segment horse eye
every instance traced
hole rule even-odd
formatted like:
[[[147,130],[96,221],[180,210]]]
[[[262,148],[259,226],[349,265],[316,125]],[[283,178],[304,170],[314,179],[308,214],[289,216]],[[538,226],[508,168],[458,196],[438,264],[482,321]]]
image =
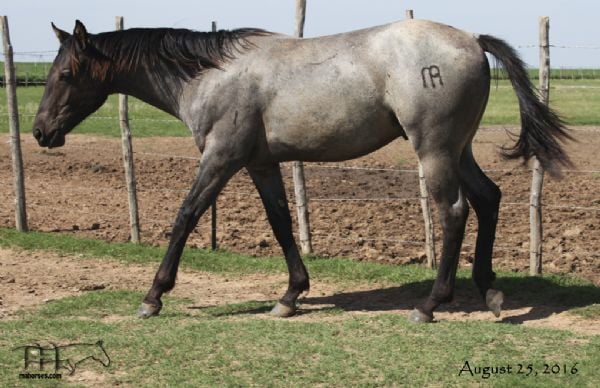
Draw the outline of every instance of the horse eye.
[[[62,80],[67,80],[71,78],[71,71],[67,69],[60,71],[59,79],[60,78]]]

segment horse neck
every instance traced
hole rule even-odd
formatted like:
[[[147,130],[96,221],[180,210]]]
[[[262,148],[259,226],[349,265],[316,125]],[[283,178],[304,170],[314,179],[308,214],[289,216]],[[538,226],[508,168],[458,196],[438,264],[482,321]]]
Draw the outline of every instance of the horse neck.
[[[133,96],[151,105],[177,117],[179,113],[179,96],[183,87],[183,81],[175,76],[163,75],[159,77],[145,65],[141,65],[136,68],[128,71],[121,71],[113,76],[112,85],[111,89],[113,93],[119,93]]]
[[[109,64],[106,68],[104,81],[109,83],[108,87],[110,92],[131,95],[170,114],[177,116],[179,96],[185,81],[174,72],[170,70],[169,66],[154,59],[149,59],[148,47],[140,48],[135,46],[135,40],[127,39],[132,33],[127,31],[115,31],[93,35],[92,40],[95,46],[103,55],[109,59]]]
[[[223,62],[232,58],[242,51],[251,48],[250,37],[270,34],[262,30],[252,29],[243,29],[205,33],[181,29],[157,28],[159,29],[135,29],[107,32],[94,35],[93,40],[97,49],[107,58],[110,65],[110,78],[113,83],[112,91],[132,95],[161,109],[177,116],[180,96],[186,84],[193,80],[203,71],[209,69],[219,69]]]

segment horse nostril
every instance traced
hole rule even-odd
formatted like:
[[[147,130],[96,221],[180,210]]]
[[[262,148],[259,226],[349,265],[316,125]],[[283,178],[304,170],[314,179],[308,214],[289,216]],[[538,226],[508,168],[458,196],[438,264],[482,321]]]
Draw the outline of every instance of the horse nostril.
[[[43,139],[43,135],[42,131],[38,128],[36,128],[33,130],[33,134],[34,138],[38,141],[41,141]]]

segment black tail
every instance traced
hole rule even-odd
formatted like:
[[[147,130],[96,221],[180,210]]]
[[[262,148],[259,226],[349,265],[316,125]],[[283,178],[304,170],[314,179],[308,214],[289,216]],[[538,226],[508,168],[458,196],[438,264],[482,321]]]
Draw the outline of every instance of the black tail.
[[[573,166],[560,141],[573,140],[561,118],[551,109],[541,102],[538,98],[536,91],[529,78],[523,62],[513,48],[504,41],[488,35],[479,35],[478,40],[483,50],[493,55],[502,65],[507,73],[518,98],[522,127],[519,138],[513,148],[503,149],[503,155],[508,158],[513,159],[522,157],[525,162],[535,155],[544,169],[554,176],[560,176],[559,166],[569,167]]]

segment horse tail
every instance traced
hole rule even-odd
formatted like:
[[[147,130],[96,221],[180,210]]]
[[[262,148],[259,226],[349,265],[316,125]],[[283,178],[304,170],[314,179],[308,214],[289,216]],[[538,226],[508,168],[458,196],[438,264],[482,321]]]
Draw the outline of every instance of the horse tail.
[[[502,149],[503,157],[510,159],[523,158],[525,163],[533,156],[537,157],[542,167],[555,177],[560,176],[559,166],[571,167],[572,163],[562,146],[561,142],[573,139],[561,118],[551,109],[539,100],[536,89],[532,84],[528,76],[524,63],[513,48],[502,40],[488,35],[478,35],[478,41],[481,48],[495,57],[505,69],[518,98],[522,128],[516,144],[512,147]]]

